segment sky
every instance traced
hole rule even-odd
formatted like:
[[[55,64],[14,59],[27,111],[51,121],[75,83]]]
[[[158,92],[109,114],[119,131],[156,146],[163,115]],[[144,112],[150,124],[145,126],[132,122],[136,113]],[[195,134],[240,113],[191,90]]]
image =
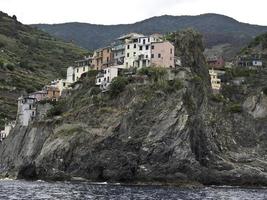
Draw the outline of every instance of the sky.
[[[267,14],[266,10],[267,4],[267,0],[0,0],[0,10],[9,14],[10,15],[16,15],[19,21],[25,24],[47,23],[51,24],[69,22],[83,22],[95,24],[104,24],[108,25],[113,24],[121,24],[132,23],[146,19],[154,16],[158,16],[166,14],[178,16],[179,15],[196,15],[206,13],[214,13],[223,14],[234,18],[239,21],[254,24],[263,25],[267,25]]]

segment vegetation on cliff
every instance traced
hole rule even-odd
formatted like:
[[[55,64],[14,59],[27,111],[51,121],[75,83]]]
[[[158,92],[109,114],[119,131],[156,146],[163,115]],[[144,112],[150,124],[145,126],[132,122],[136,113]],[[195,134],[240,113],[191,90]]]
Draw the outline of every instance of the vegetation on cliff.
[[[65,71],[68,66],[73,64],[73,61],[79,58],[87,53],[87,51],[70,43],[66,43],[60,40],[54,38],[43,32],[29,26],[24,25],[17,21],[15,16],[11,17],[4,13],[0,12],[0,129],[2,128],[5,120],[7,117],[7,121],[15,118],[17,104],[16,100],[19,95],[28,92],[36,91],[55,78],[65,76]]]

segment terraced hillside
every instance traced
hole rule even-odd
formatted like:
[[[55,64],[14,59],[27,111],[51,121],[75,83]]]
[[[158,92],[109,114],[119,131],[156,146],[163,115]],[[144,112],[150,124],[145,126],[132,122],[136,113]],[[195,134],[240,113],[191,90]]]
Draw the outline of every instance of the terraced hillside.
[[[29,26],[24,25],[17,21],[16,16],[11,17],[0,11],[0,128],[2,128],[5,121],[7,120],[14,119],[16,114],[16,100],[18,96],[24,93],[34,91],[40,89],[44,84],[57,77],[62,77],[65,73],[66,68],[73,63],[73,61],[88,53],[87,51],[72,44],[56,39],[45,33]]]

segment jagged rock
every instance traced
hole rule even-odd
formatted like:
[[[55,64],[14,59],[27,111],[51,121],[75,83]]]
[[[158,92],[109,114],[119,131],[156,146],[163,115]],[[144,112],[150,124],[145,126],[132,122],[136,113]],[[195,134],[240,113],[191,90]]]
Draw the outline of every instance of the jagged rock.
[[[248,97],[246,101],[244,102],[243,106],[245,110],[255,118],[263,118],[267,117],[267,96],[263,94],[261,94],[257,96],[252,96]]]

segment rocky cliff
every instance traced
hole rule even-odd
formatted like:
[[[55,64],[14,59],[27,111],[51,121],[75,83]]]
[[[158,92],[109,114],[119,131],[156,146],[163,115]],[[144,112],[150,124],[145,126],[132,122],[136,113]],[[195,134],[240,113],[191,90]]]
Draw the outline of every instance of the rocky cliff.
[[[184,67],[173,71],[174,79],[170,81],[155,78],[145,85],[129,80],[129,84],[116,96],[106,93],[101,93],[94,86],[94,76],[89,75],[87,79],[77,84],[74,91],[64,100],[59,103],[57,112],[50,110],[47,118],[38,120],[28,128],[18,126],[0,146],[1,175],[6,176],[13,176],[21,178],[58,180],[73,179],[79,177],[93,181],[126,182],[156,182],[176,184],[190,183],[240,185],[267,185],[267,174],[266,141],[267,127],[266,118],[257,118],[241,106],[241,110],[234,109],[231,98],[214,96],[211,92],[208,72],[204,62],[202,39],[198,33],[190,30],[176,33],[173,41],[178,49],[176,53],[181,58]],[[245,103],[247,107],[251,107],[249,103]],[[250,93],[244,96],[249,97]],[[245,102],[246,98],[241,99]]]

